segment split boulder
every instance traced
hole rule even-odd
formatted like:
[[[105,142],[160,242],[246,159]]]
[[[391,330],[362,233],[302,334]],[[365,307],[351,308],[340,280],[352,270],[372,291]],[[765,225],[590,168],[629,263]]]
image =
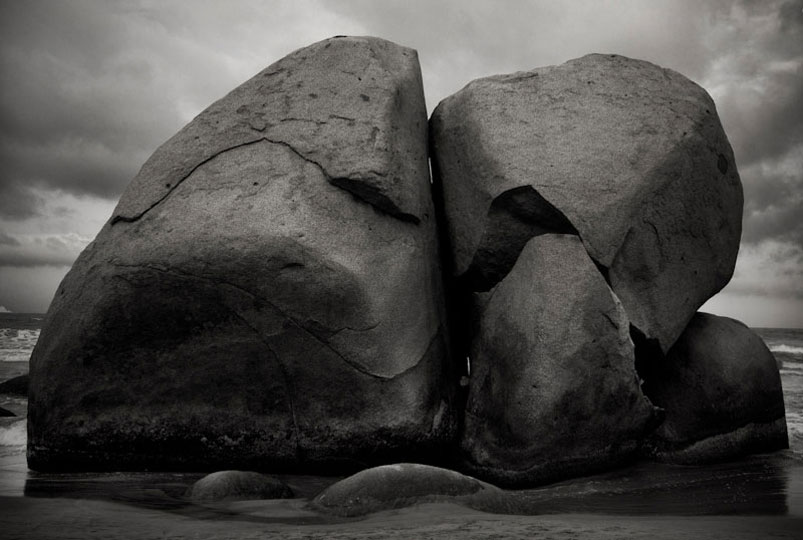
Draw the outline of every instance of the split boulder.
[[[454,433],[441,286],[427,159],[427,118],[416,51],[376,38],[332,38],[301,49],[275,63],[205,110],[154,153],[125,191],[109,222],[81,255],[59,287],[31,359],[28,460],[32,469],[126,468],[304,470],[345,470],[406,458],[433,459]]]
[[[499,485],[517,487],[543,483],[609,468],[634,456],[652,419],[653,407],[641,392],[639,379],[635,371],[633,347],[624,310],[594,265],[576,236],[545,234],[528,241],[508,275],[488,293],[474,293],[475,332],[470,343],[471,376],[461,449],[468,472]]]
[[[605,275],[633,325],[666,352],[699,307],[730,280],[740,240],[743,193],[730,146],[719,121],[713,101],[702,88],[675,72],[649,63],[614,55],[592,54],[560,65],[475,80],[439,104],[431,119],[433,166],[442,194],[455,274],[472,290],[487,291],[512,267],[521,249],[532,236],[549,232],[578,234],[591,257]]]

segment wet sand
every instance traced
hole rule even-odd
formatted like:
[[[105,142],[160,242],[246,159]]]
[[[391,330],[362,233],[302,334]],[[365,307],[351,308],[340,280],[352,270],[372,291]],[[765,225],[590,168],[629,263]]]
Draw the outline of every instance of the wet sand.
[[[682,467],[645,463],[601,475],[564,482],[538,489],[509,492],[503,505],[493,501],[484,511],[447,503],[429,504],[377,513],[361,519],[344,519],[321,515],[306,509],[306,502],[335,478],[284,476],[299,496],[293,500],[232,502],[203,505],[189,503],[182,494],[201,474],[179,473],[104,473],[44,474],[28,471],[22,453],[0,457],[0,538],[40,539],[99,538],[173,538],[184,539],[263,538],[356,538],[604,538],[683,538],[712,539],[803,538],[803,466],[788,451],[707,467]]]

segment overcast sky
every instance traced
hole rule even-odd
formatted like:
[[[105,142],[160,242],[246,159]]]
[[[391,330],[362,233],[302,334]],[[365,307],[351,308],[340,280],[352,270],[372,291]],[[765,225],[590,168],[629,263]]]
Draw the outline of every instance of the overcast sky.
[[[616,53],[649,61],[680,71],[710,92],[734,149],[745,192],[744,233],[734,280],[703,309],[743,320],[753,326],[803,326],[803,1],[492,1],[214,1],[0,1],[0,305],[13,311],[44,312],[69,265],[108,219],[121,192],[153,150],[216,99],[289,52],[334,35],[376,35],[419,50],[428,109],[475,78],[564,62],[590,52]]]

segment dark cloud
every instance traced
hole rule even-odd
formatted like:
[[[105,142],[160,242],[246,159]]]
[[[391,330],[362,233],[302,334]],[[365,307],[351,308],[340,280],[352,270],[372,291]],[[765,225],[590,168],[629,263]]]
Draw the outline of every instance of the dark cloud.
[[[1,232],[0,233],[0,245],[9,246],[20,246],[21,244],[19,240],[14,237]]]
[[[83,249],[89,243],[88,239],[74,233],[69,233],[57,235],[11,235],[2,233],[0,237],[0,267],[70,266]]]
[[[38,196],[30,190],[28,186],[22,185],[20,182],[9,179],[0,169],[0,217],[4,217],[18,220],[30,218],[38,215],[43,202],[42,198]]]
[[[194,97],[199,94],[206,104],[223,93],[210,84],[184,90],[190,83],[181,73],[200,74],[216,82],[220,73],[205,72],[202,66],[215,71],[218,63],[199,52],[195,61],[182,61],[187,51],[180,48],[181,39],[140,12],[118,3],[50,2],[0,2],[0,27],[3,43],[0,53],[0,77],[4,82],[0,90],[0,185],[8,203],[0,206],[0,215],[9,218],[25,218],[36,212],[36,201],[29,196],[28,188],[58,189],[79,195],[86,194],[116,199],[151,152],[186,122],[184,107],[192,114],[198,112]]]
[[[745,205],[742,241],[749,244],[755,244],[770,239],[790,243],[803,250],[803,170],[795,168],[803,157],[803,147],[799,147],[791,152],[800,156],[797,160],[793,157],[788,160],[790,170],[784,170],[784,163],[769,165],[760,164],[746,168],[742,176],[745,195]]]

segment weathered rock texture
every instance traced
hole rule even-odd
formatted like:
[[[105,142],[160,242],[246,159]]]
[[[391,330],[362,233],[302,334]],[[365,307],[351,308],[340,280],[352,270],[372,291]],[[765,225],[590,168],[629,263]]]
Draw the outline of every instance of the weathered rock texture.
[[[303,469],[353,467],[405,459],[432,459],[454,432],[444,328],[441,283],[427,163],[427,119],[416,52],[376,38],[334,38],[297,51],[269,67],[208,108],[154,153],[128,188],[107,224],[78,260],[57,291],[31,360],[28,459],[32,469],[86,468]]]
[[[738,320],[698,312],[665,358],[658,357],[640,369],[645,380],[644,389],[654,404],[665,409],[665,419],[649,440],[650,454],[662,460],[691,463],[708,461],[756,452],[777,450],[789,447],[781,382],[776,360],[760,337]]]
[[[668,351],[699,306],[726,284],[733,272],[741,231],[742,192],[731,149],[709,96],[700,87],[676,73],[651,64],[613,55],[590,55],[562,65],[477,80],[439,104],[430,121],[431,157],[451,254],[460,337],[457,349],[469,355],[472,369],[461,448],[470,472],[504,485],[526,485],[590,472],[634,456],[644,436],[659,420],[639,386],[630,332],[651,350]]]
[[[653,408],[641,392],[635,366],[628,321],[621,306],[575,236],[547,234],[529,240],[508,275],[491,292],[475,295],[478,324],[470,352],[472,370],[462,447],[470,471],[481,478],[506,486],[529,485],[589,472],[616,464],[633,455],[651,420]]]
[[[435,171],[439,171],[455,274],[462,277],[472,290],[489,290],[511,267],[522,247],[532,235],[555,232],[579,234],[590,256],[603,270],[633,325],[649,339],[656,340],[666,352],[699,306],[728,282],[733,270],[741,232],[742,190],[730,146],[721,127],[712,101],[703,89],[677,73],[648,63],[613,55],[594,54],[555,66],[476,80],[440,103],[430,120]]]
[[[195,502],[210,502],[228,500],[248,500],[293,498],[293,491],[281,480],[250,471],[240,471],[230,470],[212,473],[200,479],[191,486],[186,495],[190,499]]]
[[[357,516],[379,511],[432,502],[448,502],[459,503],[481,509],[492,507],[497,511],[505,506],[504,495],[499,488],[454,471],[425,465],[409,463],[399,463],[365,470],[338,482],[326,489],[312,501],[311,507],[321,512],[341,516]]]

